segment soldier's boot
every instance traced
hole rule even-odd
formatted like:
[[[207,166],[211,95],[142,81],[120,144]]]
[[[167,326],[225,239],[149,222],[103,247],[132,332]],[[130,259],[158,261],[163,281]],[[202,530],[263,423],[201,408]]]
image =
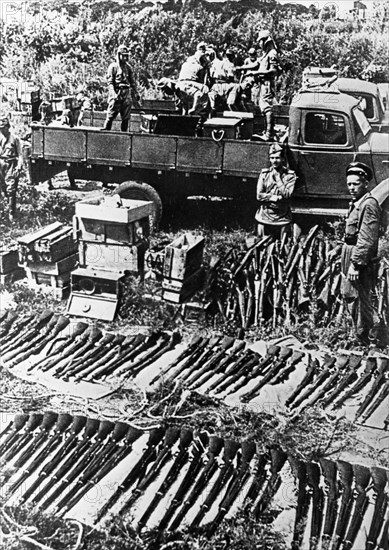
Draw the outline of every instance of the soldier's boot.
[[[106,120],[102,129],[104,130],[108,130],[108,131],[112,129],[112,126],[113,120],[109,119],[107,120]]]
[[[121,130],[122,132],[126,132],[128,131],[129,121],[130,120],[126,119],[121,121]]]
[[[274,120],[274,116],[273,112],[269,110],[265,112],[266,130],[264,136],[267,141],[273,141],[274,139],[274,125],[275,121]]]

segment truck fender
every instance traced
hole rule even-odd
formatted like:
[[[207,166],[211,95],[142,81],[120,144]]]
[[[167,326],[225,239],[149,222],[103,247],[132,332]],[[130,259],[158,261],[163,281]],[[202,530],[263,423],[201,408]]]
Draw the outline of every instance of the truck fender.
[[[149,184],[130,181],[125,181],[117,187],[116,192],[119,196],[126,199],[150,201],[154,203],[154,213],[152,217],[152,226],[154,230],[157,227],[162,217],[162,201],[160,196],[156,190]]]
[[[389,228],[389,178],[387,178],[374,187],[371,192],[371,195],[374,196],[380,205],[382,210],[381,219],[381,224],[385,229]]]

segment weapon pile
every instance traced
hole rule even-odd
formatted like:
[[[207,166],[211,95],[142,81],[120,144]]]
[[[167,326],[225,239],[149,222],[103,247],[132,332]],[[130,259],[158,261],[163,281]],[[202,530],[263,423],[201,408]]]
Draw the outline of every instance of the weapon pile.
[[[340,258],[342,245],[327,238],[317,235],[318,226],[314,226],[307,235],[296,240],[285,238],[281,241],[274,241],[269,237],[265,237],[252,246],[247,251],[229,250],[223,259],[217,262],[209,276],[209,282],[205,298],[217,305],[217,310],[225,321],[237,321],[244,329],[254,325],[270,324],[273,328],[281,324],[289,325],[297,320],[300,314],[308,311],[312,312],[312,304],[316,305],[317,312],[315,322],[319,322],[324,326],[331,323],[340,324],[344,316],[344,306],[341,296],[341,281]],[[379,314],[386,319],[389,313],[389,265],[382,265],[377,291]]]
[[[354,418],[365,423],[384,404],[389,396],[389,359],[385,357],[369,357],[365,359],[358,355],[344,353],[317,355],[282,345],[269,345],[265,356],[254,351],[243,341],[226,336],[204,337],[197,335],[170,361],[151,380],[150,385],[159,382],[169,383],[178,381],[187,388],[220,398],[235,395],[244,403],[262,397],[261,391],[287,382],[282,398],[290,409],[301,410],[316,404],[326,408],[339,409],[352,397],[358,397],[360,403]],[[0,351],[4,363],[9,369],[28,359],[27,372],[42,371],[64,380],[99,382],[113,376],[119,376],[125,379],[136,376],[147,368],[153,368],[161,357],[175,348],[180,339],[179,333],[154,333],[149,336],[138,334],[127,336],[117,333],[104,333],[96,327],[81,322],[71,325],[68,318],[48,310],[36,317],[28,315],[19,317],[12,312],[5,314],[2,323]],[[305,364],[306,368],[304,376],[298,384],[290,384],[303,369]],[[389,427],[389,415],[385,422],[385,428]]]
[[[2,325],[0,351],[3,362],[9,369],[29,359],[28,372],[38,369],[65,380],[69,379],[94,381],[101,380],[110,375],[120,376],[126,378],[136,375],[164,354],[173,349],[180,339],[179,334],[175,332],[171,335],[164,333],[154,333],[149,336],[141,334],[126,336],[119,334],[105,333],[95,326],[81,322],[71,325],[68,316],[54,314],[50,309],[37,316],[26,315],[19,318],[13,312],[9,312],[4,318]]]
[[[292,548],[300,548],[304,536],[308,536],[313,549],[321,541],[324,548],[341,548],[352,548],[358,537],[364,536],[368,548],[379,548],[380,537],[384,540],[387,525],[389,472],[379,467],[369,467],[321,458],[318,462],[306,462],[287,455],[283,450],[273,447],[266,449],[250,440],[236,441],[176,426],[156,427],[144,431],[122,422],[112,422],[48,411],[44,413],[18,414],[0,435],[0,450],[5,466],[2,482],[6,489],[6,499],[11,505],[29,502],[44,510],[49,508],[61,516],[69,511],[97,484],[104,485],[104,477],[126,459],[128,469],[107,497],[96,504],[95,523],[105,517],[108,511],[123,514],[131,509],[138,529],[151,526],[160,529],[177,530],[184,524],[194,528],[202,524],[211,536],[224,517],[242,508],[258,519],[266,516],[268,520],[277,516],[276,495],[281,493],[286,470],[291,469],[296,479],[297,501],[287,505],[296,507]]]

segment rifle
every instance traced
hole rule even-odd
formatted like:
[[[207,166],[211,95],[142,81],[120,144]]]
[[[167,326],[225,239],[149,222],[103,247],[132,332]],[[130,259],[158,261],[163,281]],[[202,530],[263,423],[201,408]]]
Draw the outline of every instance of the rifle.
[[[224,465],[220,470],[218,476],[194,519],[192,521],[191,528],[197,527],[200,523],[205,515],[210,509],[217,496],[234,472],[233,461],[237,453],[240,448],[240,444],[236,441],[232,440],[226,440],[224,444]]]
[[[319,363],[317,359],[313,359],[309,353],[308,355],[308,364],[305,376],[303,378],[293,392],[288,398],[285,403],[286,406],[290,406],[304,388],[308,385],[312,383],[313,379],[319,368]]]
[[[321,472],[318,463],[308,462],[306,466],[307,478],[308,483],[312,491],[312,515],[311,522],[310,543],[310,547],[312,550],[316,550],[320,541],[320,536],[323,520],[324,496],[323,490],[320,485],[320,480]]]
[[[78,373],[82,371],[89,365],[106,353],[110,346],[115,340],[115,335],[110,333],[106,333],[96,344],[96,345],[77,360],[72,362],[72,366],[67,371],[63,378],[67,380],[71,377],[75,377]]]
[[[12,345],[6,346],[6,350],[2,352],[4,361],[9,362],[20,354],[31,349],[34,345],[39,343],[46,335],[47,328],[51,329],[54,325],[58,316],[54,316],[52,312],[48,310],[38,318],[35,327],[26,332],[24,338],[16,342]],[[43,334],[41,334],[40,330],[44,330]]]
[[[151,364],[157,361],[161,356],[170,351],[174,349],[177,343],[181,341],[181,335],[175,330],[168,339],[163,338],[158,346],[136,362],[131,368],[131,374],[136,376],[140,372],[146,368]]]
[[[61,316],[53,316],[47,325],[46,329],[46,333],[42,339],[34,345],[34,347],[29,349],[25,352],[21,354],[17,355],[16,359],[15,359],[9,363],[9,367],[12,367],[21,362],[31,357],[31,355],[37,355],[43,350],[45,346],[68,326],[70,322],[68,318],[64,316],[60,315]]]
[[[385,380],[386,374],[389,369],[389,360],[383,357],[377,357],[377,373],[376,378],[371,388],[356,413],[356,419],[363,415],[368,408],[370,404],[375,398],[378,391],[382,385]]]
[[[235,470],[221,502],[216,516],[209,525],[207,529],[207,536],[210,537],[226,515],[247,481],[250,475],[250,463],[253,458],[256,451],[256,445],[254,441],[244,440],[241,444],[242,455],[241,456],[240,468]]]
[[[351,356],[344,354],[337,358],[334,366],[334,370],[322,387],[317,383],[315,383],[313,393],[320,388],[319,390],[308,402],[304,407],[312,406],[315,404],[325,396],[329,390],[331,390],[338,380],[348,363]]]
[[[17,439],[20,435],[19,433],[26,424],[29,418],[29,415],[25,413],[16,414],[13,420],[2,433],[1,436],[2,438],[7,432],[7,436],[0,446],[0,456],[3,456],[5,452],[13,446]]]
[[[274,243],[270,243],[272,244],[267,248],[267,253],[264,264],[261,274],[260,283],[260,292],[258,306],[258,318],[255,319],[255,323],[261,326],[264,321],[264,301],[267,279],[268,281],[268,274],[269,272],[271,259],[274,247]]]
[[[91,326],[88,331],[88,337],[85,342],[84,345],[75,352],[70,359],[66,359],[58,364],[57,368],[54,372],[54,376],[58,376],[67,379],[67,369],[71,370],[73,363],[77,358],[86,354],[89,350],[94,348],[95,344],[101,339],[103,334],[101,330],[97,327]]]
[[[46,484],[33,499],[33,503],[37,503],[44,499],[57,482],[61,480],[65,475],[77,462],[83,454],[92,444],[92,440],[99,428],[100,422],[96,419],[92,418],[88,418],[85,423],[85,428],[83,433],[82,440],[78,443],[77,436],[80,431],[76,430],[72,431],[69,438],[59,452],[53,459],[54,468],[49,467],[49,473],[51,473],[60,463],[65,456],[66,458],[65,462],[60,467],[52,476]],[[83,416],[80,420],[81,430],[83,425]],[[50,500],[47,504],[48,507],[51,502]]]
[[[246,330],[249,326],[253,314],[255,301],[253,289],[252,291],[253,285],[253,278],[250,270],[245,270],[246,284],[247,296],[248,294],[247,301],[247,306],[245,316],[245,321],[243,327]]]
[[[307,353],[297,350],[293,350],[293,354],[287,361],[285,365],[275,376],[269,383],[273,385],[277,385],[287,379],[289,375],[294,371],[296,366]]]
[[[147,336],[140,334],[136,335],[124,337],[123,335],[117,335],[117,342],[114,348],[109,352],[107,357],[103,357],[91,365],[83,375],[86,380],[93,380],[102,378],[114,373],[115,370],[120,361],[126,356],[136,352],[143,344]]]
[[[140,530],[147,522],[152,513],[157,507],[159,503],[176,479],[177,479],[180,472],[187,460],[189,453],[188,449],[193,440],[193,434],[191,430],[186,428],[182,428],[180,434],[179,451],[165,478],[147,508],[138,522],[138,530]]]
[[[85,426],[87,420],[85,416],[79,416],[73,417],[73,422],[70,428],[70,434],[61,447],[48,463],[43,467],[35,481],[22,496],[21,503],[26,502],[30,496],[34,493],[44,480],[47,479],[48,475],[53,472],[61,461],[74,447],[77,443],[77,436]],[[43,462],[44,458],[42,458],[41,463]]]
[[[252,370],[258,363],[261,359],[261,356],[257,352],[252,352],[250,357],[243,364],[240,369],[240,366],[230,372],[230,376],[222,383],[217,386],[214,391],[217,394],[219,394],[226,390],[228,390],[227,394],[231,394],[232,392],[231,384],[238,380],[242,377],[245,378],[246,373]]]
[[[34,320],[35,315],[24,315],[18,318],[16,315],[11,317],[12,320],[9,325],[7,329],[1,331],[0,336],[1,342],[0,347],[0,351],[3,352],[5,345],[12,341],[16,338],[20,337],[23,333],[24,329],[28,329],[28,325]],[[8,321],[1,320],[0,323],[4,324]]]
[[[209,360],[201,368],[191,375],[188,381],[188,376],[186,376],[186,380],[192,389],[199,386],[195,384],[205,374],[210,372],[212,377],[217,371],[217,369],[220,362],[226,355],[227,350],[229,350],[233,345],[235,341],[234,338],[228,336],[224,336],[217,348],[217,350]],[[214,366],[216,366],[216,370],[212,371]]]
[[[114,337],[106,347],[96,352],[96,355],[92,356],[89,360],[84,362],[78,372],[73,375],[76,382],[92,374],[94,378],[98,377],[99,368],[102,364],[104,369],[107,368],[108,363],[115,355],[123,344],[126,338],[123,334],[116,334]]]
[[[111,455],[107,461],[107,455],[105,458],[106,462],[101,469],[99,462],[95,464],[94,472],[89,473],[87,481],[84,477],[81,485],[81,489],[75,498],[73,503],[67,503],[66,510],[68,510],[88,492],[92,487],[96,485],[122,460],[131,452],[133,443],[141,436],[143,432],[137,428],[129,427],[126,425],[128,429],[125,437],[125,441],[123,445],[117,449],[115,453]],[[116,442],[120,434],[118,434],[112,439]]]
[[[191,367],[193,364],[197,364],[199,358],[203,357],[207,350],[210,339],[206,337],[201,337],[195,349],[194,347],[190,354],[178,367],[173,373],[170,370],[170,375],[163,379],[166,382],[170,382],[174,379],[177,379],[186,369]]]
[[[385,403],[389,395],[389,380],[387,380],[385,384],[379,389],[379,392],[369,406],[361,416],[361,423],[367,420],[384,401]]]
[[[278,355],[278,359],[264,375],[263,377],[252,389],[241,396],[242,401],[246,402],[252,399],[261,389],[265,385],[277,374],[284,365],[287,359],[292,356],[293,350],[290,348],[282,346]]]
[[[260,250],[262,247],[263,249],[266,244],[268,244],[271,239],[271,236],[266,236],[261,239],[261,240],[257,242],[248,249],[245,255],[241,261],[238,266],[233,272],[233,277],[235,278],[246,265],[255,253],[257,254]]]
[[[34,340],[39,335],[39,331],[49,322],[53,315],[53,312],[50,310],[46,310],[37,317],[34,325],[23,333],[18,336],[20,337],[13,340],[3,347],[2,346],[1,352],[3,356],[9,353],[18,353],[25,350]],[[15,313],[15,315],[10,315],[7,320],[11,317],[13,323],[17,317]],[[14,356],[11,354],[10,359]]]
[[[131,352],[116,365],[115,371],[116,375],[120,376],[125,375],[127,378],[128,371],[131,372],[132,364],[135,358],[141,357],[144,352],[147,359],[151,351],[151,355],[156,345],[158,347],[158,342],[161,337],[161,333],[157,332],[154,332],[146,338],[140,347],[135,350]],[[168,337],[165,333],[162,337],[163,341]]]
[[[351,515],[351,512],[353,504],[353,492],[352,488],[353,478],[353,470],[351,465],[344,461],[338,460],[337,463],[338,470],[340,474],[340,482],[342,489],[342,494],[335,534],[335,538],[332,546],[332,550],[339,550],[344,538]]]
[[[255,501],[258,495],[261,491],[267,476],[267,472],[266,467],[268,463],[269,458],[269,454],[259,454],[256,459],[252,474],[253,478],[251,482],[247,493],[245,498],[244,505],[244,511],[247,512],[252,508]]]
[[[380,532],[381,532],[382,527],[388,507],[388,496],[387,491],[389,479],[387,473],[383,468],[377,467],[371,467],[370,471],[373,480],[374,488],[376,495],[374,510],[366,543],[366,550],[375,550]],[[387,540],[385,548],[387,547]]]
[[[184,349],[174,361],[168,365],[163,369],[151,380],[150,385],[154,384],[158,379],[165,376],[169,370],[175,367],[194,352],[198,347],[202,340],[202,336],[196,335],[192,339],[188,346]]]
[[[353,469],[355,480],[355,490],[357,494],[355,502],[353,515],[351,519],[350,524],[343,546],[343,550],[351,550],[359,533],[361,525],[369,504],[369,500],[367,496],[366,490],[370,480],[370,470],[366,466],[360,465],[353,465]]]
[[[219,336],[215,337],[212,337],[207,341],[205,346],[200,352],[200,354],[197,354],[194,360],[189,361],[190,358],[176,371],[166,380],[171,382],[179,376],[182,372],[187,371],[185,376],[190,375],[197,370],[198,367],[208,360],[212,356],[215,349],[222,338]]]
[[[54,449],[60,444],[63,434],[72,422],[72,416],[66,413],[61,413],[58,417],[57,424],[54,430],[54,433],[46,445],[38,454],[18,479],[9,487],[9,494],[15,493],[28,477],[33,472],[41,466],[43,462]],[[33,452],[26,450],[16,462],[13,467],[16,469],[21,468],[30,457]]]
[[[70,489],[61,499],[56,506],[56,511],[63,509],[62,514],[71,509],[76,503],[85,493],[85,485],[95,476],[99,477],[99,472],[101,472],[101,465],[104,461],[104,468],[115,453],[121,440],[122,440],[128,431],[128,425],[123,422],[117,421],[107,443],[101,449],[98,454],[94,457],[75,484]]]
[[[297,250],[294,255],[291,255],[290,260],[285,268],[286,280],[289,280],[294,269],[298,264],[302,255],[307,251],[311,244],[316,234],[319,229],[319,225],[316,225],[311,228],[302,245],[298,246]]]
[[[309,506],[311,495],[307,491],[307,467],[305,461],[294,459],[296,458],[290,456],[288,459],[295,477],[298,481],[297,496],[297,502],[292,544],[290,550],[298,550],[301,548],[305,527],[306,520],[308,515]]]
[[[46,352],[44,357],[37,362],[32,365],[28,366],[27,373],[39,367],[43,370],[49,370],[47,369],[43,368],[57,357],[62,357],[63,352],[68,350],[70,343],[73,343],[73,340],[85,332],[88,327],[87,323],[77,323],[68,337],[55,340]],[[53,351],[54,346],[59,342],[63,343]],[[54,360],[53,365],[56,364]]]
[[[213,371],[209,371],[205,373],[200,381],[190,385],[192,390],[193,390],[205,384],[216,375],[224,372],[228,367],[239,355],[241,351],[245,348],[246,344],[244,341],[234,341],[234,346],[229,354],[226,354],[224,358],[220,362]]]
[[[24,433],[17,436],[19,436],[13,445],[8,450],[4,457],[2,457],[2,462],[5,463],[12,459],[22,448],[30,443],[34,436],[33,434],[36,429],[40,426],[43,420],[43,415],[38,413],[31,413],[29,418],[25,426]]]
[[[65,462],[57,473],[53,477],[59,480],[59,484],[49,497],[44,500],[40,505],[45,511],[61,494],[80,474],[92,461],[103,446],[103,442],[109,434],[114,429],[114,422],[104,420],[99,423],[98,429],[95,441],[87,447],[84,456],[76,455],[76,463],[70,458]],[[69,466],[73,467],[69,472]],[[63,474],[66,477],[62,477]]]
[[[281,348],[275,345],[270,345],[266,353],[265,357],[261,358],[255,368],[251,370],[251,363],[245,365],[242,371],[233,376],[233,380],[231,380],[231,383],[240,378],[242,379],[230,388],[229,394],[237,392],[238,390],[247,385],[249,381],[255,378],[259,375],[273,362],[275,358],[279,353]]]
[[[171,519],[174,515],[177,509],[181,504],[186,494],[194,483],[197,476],[203,465],[201,459],[209,440],[208,434],[206,432],[202,432],[194,441],[194,447],[192,451],[192,456],[190,465],[183,479],[162,519],[159,524],[158,529],[160,531],[164,530],[168,525]]]
[[[172,447],[176,442],[180,434],[180,429],[177,427],[168,427],[165,433],[163,445],[154,462],[150,467],[145,476],[142,476],[130,497],[121,508],[119,514],[123,515],[126,510],[130,509],[133,504],[156,478],[159,474],[161,470],[173,455],[172,451]]]
[[[209,441],[208,460],[203,469],[200,475],[196,481],[180,510],[170,526],[170,530],[174,531],[178,528],[181,522],[189,510],[196,502],[201,492],[208,483],[218,468],[217,457],[224,445],[223,439],[216,436],[211,436]]]
[[[246,364],[246,362],[253,358],[257,358],[258,354],[254,354],[253,350],[246,349],[240,354],[239,354],[235,362],[228,366],[222,374],[208,387],[207,391],[210,392],[217,388],[234,373],[240,372],[240,368]]]
[[[13,310],[10,310],[6,311],[2,311],[1,323],[1,327],[0,338],[1,338],[6,335],[18,317],[18,315]]]
[[[340,408],[344,403],[347,399],[351,397],[357,393],[369,382],[371,377],[377,369],[377,362],[375,357],[368,357],[366,360],[365,369],[364,373],[354,386],[351,387],[344,395],[339,397],[333,404],[333,408]]]
[[[98,513],[96,521],[100,521],[103,516],[116,504],[122,495],[130,489],[137,479],[142,479],[150,463],[155,459],[156,449],[165,434],[165,430],[162,426],[151,430],[149,436],[146,448],[138,462],[134,465],[124,480],[116,489],[104,506],[102,507]]]
[[[254,518],[258,520],[267,508],[275,494],[276,494],[281,484],[281,478],[279,474],[287,459],[287,455],[281,449],[272,448],[270,451],[271,460],[270,467],[271,476],[265,488],[258,501],[254,506],[253,512]]]
[[[347,372],[345,376],[337,383],[335,388],[322,400],[322,406],[325,407],[329,405],[337,396],[341,394],[343,390],[352,384],[358,377],[356,370],[359,366],[362,360],[361,356],[354,355],[350,355],[347,365]]]
[[[337,478],[337,468],[336,463],[322,457],[319,461],[324,474],[327,491],[327,499],[326,512],[322,537],[322,546],[323,550],[329,550],[332,537],[334,532],[337,516],[339,492]]]
[[[330,369],[334,365],[336,361],[335,357],[330,356],[327,354],[325,354],[323,363],[317,377],[313,379],[312,383],[310,385],[299,397],[294,399],[294,403],[292,404],[292,408],[296,408],[300,406],[303,401],[308,397],[313,394],[316,389],[330,376]]]

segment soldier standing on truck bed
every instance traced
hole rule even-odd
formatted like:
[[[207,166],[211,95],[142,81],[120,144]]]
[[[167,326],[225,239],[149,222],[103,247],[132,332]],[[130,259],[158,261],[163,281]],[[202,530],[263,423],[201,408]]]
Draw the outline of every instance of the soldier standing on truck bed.
[[[264,138],[268,141],[274,140],[274,121],[273,104],[275,96],[275,83],[279,68],[278,53],[273,39],[267,29],[259,32],[258,39],[259,45],[262,50],[262,55],[251,63],[248,62],[238,68],[246,71],[246,74],[251,75],[258,79],[260,87],[258,104],[265,117],[266,128]]]
[[[4,116],[0,116],[0,192],[8,199],[9,207],[9,217],[12,222],[16,209],[16,197],[20,174],[23,168],[23,154],[20,140],[10,130],[10,122],[8,117]]]
[[[126,132],[128,128],[132,105],[133,101],[138,102],[140,98],[137,89],[132,69],[128,62],[128,57],[129,53],[126,46],[122,45],[118,47],[116,60],[109,66],[107,74],[108,89],[109,91],[107,115],[103,130],[111,130],[113,121],[119,112],[121,116],[121,131]]]
[[[270,167],[262,170],[259,176],[257,186],[257,199],[260,203],[260,207],[257,212],[255,218],[258,223],[258,236],[263,236],[270,235],[276,238],[281,238],[286,233],[290,235],[292,228],[292,214],[289,204],[289,200],[294,190],[297,177],[295,172],[287,168],[286,161],[285,151],[282,145],[278,143],[274,143],[270,147],[269,151]]]
[[[372,298],[376,283],[379,261],[377,257],[381,211],[379,203],[368,191],[368,183],[372,178],[372,169],[362,162],[352,162],[347,168],[347,186],[351,196],[351,200],[345,228],[345,241],[342,251],[342,294],[353,321],[356,337],[365,345],[374,344],[379,346],[380,330],[380,323],[377,312],[373,309]]]
[[[176,85],[176,89],[180,91],[183,102],[183,114],[198,114],[206,110],[208,103],[208,97],[209,89],[205,82],[207,75],[208,60],[206,52],[206,44],[202,42],[198,44],[195,54],[189,57],[182,65]]]

